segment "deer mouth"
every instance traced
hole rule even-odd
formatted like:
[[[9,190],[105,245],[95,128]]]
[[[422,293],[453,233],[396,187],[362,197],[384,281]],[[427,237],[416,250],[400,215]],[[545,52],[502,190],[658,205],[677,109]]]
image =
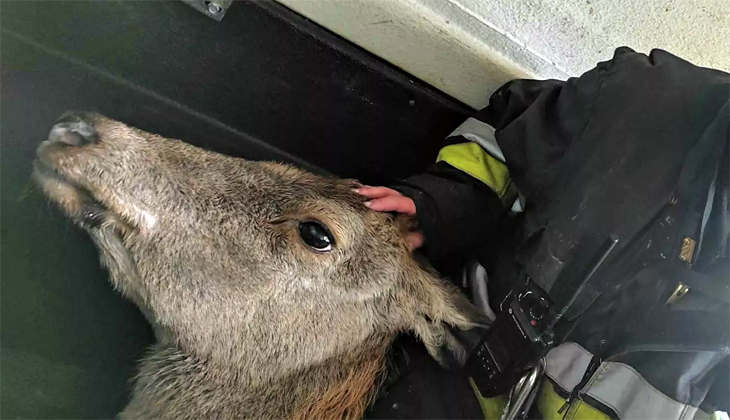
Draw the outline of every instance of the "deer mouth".
[[[101,227],[104,223],[109,221],[109,209],[93,197],[89,190],[63,176],[58,170],[47,164],[40,159],[36,159],[33,164],[33,177],[43,190],[46,195],[53,201],[75,222],[83,227],[91,229]]]
[[[128,225],[106,205],[94,195],[90,189],[67,174],[71,174],[73,169],[65,168],[60,163],[65,153],[78,153],[85,147],[96,142],[98,137],[92,123],[86,122],[90,119],[82,114],[67,114],[57,121],[49,133],[48,139],[40,144],[36,152],[37,157],[33,164],[33,177],[45,194],[63,210],[74,222],[87,229],[96,229],[105,226],[110,226],[122,231],[128,230]]]

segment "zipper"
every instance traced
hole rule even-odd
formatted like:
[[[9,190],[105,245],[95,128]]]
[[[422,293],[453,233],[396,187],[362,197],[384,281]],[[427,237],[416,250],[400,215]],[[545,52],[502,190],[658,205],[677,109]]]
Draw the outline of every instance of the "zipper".
[[[574,401],[579,397],[579,394],[588,383],[593,375],[597,370],[600,366],[602,361],[599,357],[594,355],[589,363],[583,376],[580,382],[573,388],[565,402],[558,411],[558,414],[562,414],[565,413],[563,419],[567,415],[567,411],[571,406]]]

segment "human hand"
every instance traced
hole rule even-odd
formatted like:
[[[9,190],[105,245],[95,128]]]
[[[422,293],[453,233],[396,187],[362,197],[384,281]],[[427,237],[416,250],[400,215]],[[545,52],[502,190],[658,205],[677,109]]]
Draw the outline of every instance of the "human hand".
[[[416,208],[413,200],[397,191],[386,187],[379,187],[363,186],[356,189],[356,192],[371,200],[364,202],[366,206],[375,211],[384,212],[394,212],[404,214],[411,216],[416,216]],[[420,248],[424,243],[425,239],[423,233],[419,231],[414,231],[406,234],[405,238],[411,249]]]

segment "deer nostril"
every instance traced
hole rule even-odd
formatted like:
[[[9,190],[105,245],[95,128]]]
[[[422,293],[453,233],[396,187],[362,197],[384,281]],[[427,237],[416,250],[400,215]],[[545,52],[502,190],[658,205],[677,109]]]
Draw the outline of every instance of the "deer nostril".
[[[47,139],[52,142],[59,142],[74,146],[82,146],[96,142],[98,138],[97,133],[93,126],[85,121],[80,119],[76,121],[69,121],[69,119],[65,117],[66,121],[56,123],[51,130]]]

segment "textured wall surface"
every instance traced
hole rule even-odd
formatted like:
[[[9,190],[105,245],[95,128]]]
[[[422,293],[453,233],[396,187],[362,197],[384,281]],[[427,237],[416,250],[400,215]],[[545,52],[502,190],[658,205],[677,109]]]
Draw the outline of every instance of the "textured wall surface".
[[[477,108],[485,105],[489,94],[504,81],[517,77],[562,78],[580,74],[600,61],[610,58],[614,48],[625,45],[646,53],[653,48],[665,49],[696,64],[730,71],[730,0],[286,0],[278,0],[287,6],[469,105]]]

